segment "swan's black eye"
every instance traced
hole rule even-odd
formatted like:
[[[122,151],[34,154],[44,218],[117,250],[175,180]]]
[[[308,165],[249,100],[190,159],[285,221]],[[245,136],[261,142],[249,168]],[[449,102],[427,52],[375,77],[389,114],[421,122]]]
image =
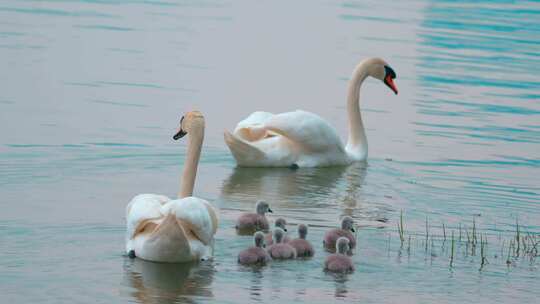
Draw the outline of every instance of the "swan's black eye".
[[[391,79],[395,79],[396,78],[396,74],[394,70],[388,66],[384,66],[385,70],[385,78],[389,76],[390,76]]]

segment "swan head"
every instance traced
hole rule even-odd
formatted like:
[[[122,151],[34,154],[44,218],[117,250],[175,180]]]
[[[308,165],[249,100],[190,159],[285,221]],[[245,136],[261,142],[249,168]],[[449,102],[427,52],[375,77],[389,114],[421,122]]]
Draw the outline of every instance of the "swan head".
[[[278,227],[282,229],[286,232],[287,231],[286,227],[287,223],[285,219],[283,218],[280,218],[276,219],[275,223],[275,227]]]
[[[273,238],[275,243],[282,243],[283,238],[285,233],[281,228],[275,228],[273,232]]]
[[[387,86],[397,95],[398,91],[397,87],[394,82],[396,75],[395,71],[393,70],[387,62],[380,58],[370,58],[365,61],[367,69],[367,74],[372,77],[381,80]]]
[[[298,226],[298,230],[299,238],[304,239],[306,239],[307,234],[308,230],[308,226],[304,224],[299,224]]]
[[[263,201],[258,201],[255,207],[257,215],[258,214],[263,215],[268,212],[273,213],[273,212],[270,208],[269,204],[267,202]]]
[[[336,249],[337,253],[341,254],[345,254],[350,250],[349,245],[349,239],[345,237],[341,237],[337,239],[336,244]]]
[[[349,216],[344,216],[341,222],[341,229],[346,230],[353,232],[355,232],[354,225],[354,220]]]
[[[177,140],[183,137],[187,134],[194,130],[199,129],[204,126],[204,117],[201,112],[197,111],[191,111],[182,116],[180,120],[180,124],[179,128],[177,132],[173,137],[174,140]]]
[[[258,247],[265,247],[265,243],[264,234],[261,232],[259,231],[254,234],[254,238],[255,246]]]

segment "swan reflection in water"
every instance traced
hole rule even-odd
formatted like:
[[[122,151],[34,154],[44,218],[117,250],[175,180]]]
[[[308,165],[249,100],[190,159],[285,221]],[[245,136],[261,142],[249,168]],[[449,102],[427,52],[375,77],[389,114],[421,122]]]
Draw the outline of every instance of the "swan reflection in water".
[[[239,266],[238,271],[245,273],[250,273],[251,277],[250,278],[250,283],[248,288],[251,302],[263,302],[264,287],[263,282],[264,277],[263,272],[264,267],[256,266]]]
[[[133,288],[130,294],[138,303],[186,303],[195,302],[193,298],[203,297],[212,299],[213,295],[210,286],[212,283],[215,270],[212,262],[175,264],[169,263],[158,263],[146,261],[139,259],[126,259],[124,264],[125,284]]]
[[[332,274],[334,280],[335,288],[334,297],[337,298],[347,298],[349,292],[346,283],[348,280],[348,274]]]
[[[245,204],[253,205],[259,199],[267,200],[274,210],[286,210],[292,213],[298,212],[299,217],[302,213],[306,217],[312,216],[305,211],[311,209],[321,209],[331,207],[341,209],[341,215],[350,215],[361,201],[358,195],[366,174],[366,163],[355,163],[349,166],[310,168],[302,168],[295,170],[284,168],[248,168],[238,167],[234,168],[232,173],[224,183],[221,192],[222,198],[230,203],[231,207],[236,203],[244,203],[237,208],[246,209]]]

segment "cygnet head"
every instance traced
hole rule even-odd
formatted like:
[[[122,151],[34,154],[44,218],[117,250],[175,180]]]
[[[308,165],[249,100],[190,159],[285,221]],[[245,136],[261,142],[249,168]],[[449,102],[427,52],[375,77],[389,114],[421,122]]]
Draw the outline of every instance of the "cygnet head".
[[[346,216],[342,218],[341,223],[341,229],[346,230],[353,232],[355,232],[354,225],[354,221],[350,216]]]
[[[341,237],[337,239],[336,244],[336,249],[337,253],[342,254],[346,254],[349,250],[349,239],[345,237]]]
[[[307,234],[308,230],[308,226],[304,224],[299,224],[298,226],[298,230],[299,238],[302,239],[306,239]]]
[[[204,129],[204,117],[201,112],[197,111],[186,112],[186,114],[180,118],[180,125],[178,130],[173,137],[174,140],[177,140],[185,136],[187,134],[199,130],[199,131]]]
[[[275,228],[273,232],[273,237],[274,243],[281,243],[283,239],[284,235],[284,233],[283,229],[279,228]]]
[[[269,204],[264,201],[258,201],[255,208],[257,214],[263,215],[267,212],[273,213],[274,212],[270,209]]]
[[[380,80],[387,86],[397,95],[398,91],[396,86],[393,80],[397,77],[395,72],[386,61],[380,58],[368,58],[360,63],[357,68],[364,67],[367,69],[367,75]]]
[[[275,223],[275,227],[277,227],[283,229],[286,233],[287,231],[286,227],[287,223],[286,220],[283,218],[280,218],[276,219]]]
[[[261,231],[259,231],[254,234],[254,238],[255,246],[258,247],[264,247],[265,244],[264,235]]]

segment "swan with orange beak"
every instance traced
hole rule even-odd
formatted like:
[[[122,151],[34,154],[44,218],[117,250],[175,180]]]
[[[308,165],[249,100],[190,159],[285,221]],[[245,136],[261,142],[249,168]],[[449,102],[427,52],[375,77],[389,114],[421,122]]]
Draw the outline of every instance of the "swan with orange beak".
[[[360,106],[360,87],[369,76],[380,80],[397,95],[399,90],[394,82],[396,74],[387,62],[379,58],[369,58],[362,61],[355,67],[348,85],[347,102],[347,110],[349,129],[348,141],[345,146],[335,128],[322,118],[316,114],[300,110],[276,114],[259,111],[253,113],[238,124],[232,133],[226,131],[224,135],[225,141],[239,166],[250,167],[289,167],[293,168],[306,167],[338,166],[366,160],[368,153],[367,137],[361,115]]]

